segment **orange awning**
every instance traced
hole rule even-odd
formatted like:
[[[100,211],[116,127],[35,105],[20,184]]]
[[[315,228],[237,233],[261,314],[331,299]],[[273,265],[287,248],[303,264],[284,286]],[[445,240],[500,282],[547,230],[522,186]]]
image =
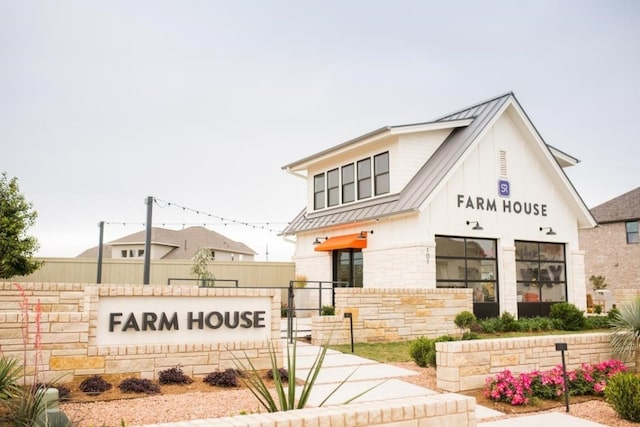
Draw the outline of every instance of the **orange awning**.
[[[330,251],[339,249],[356,248],[362,249],[367,247],[367,242],[366,233],[363,238],[360,233],[356,234],[352,234],[333,237],[329,238],[315,247],[314,251]]]

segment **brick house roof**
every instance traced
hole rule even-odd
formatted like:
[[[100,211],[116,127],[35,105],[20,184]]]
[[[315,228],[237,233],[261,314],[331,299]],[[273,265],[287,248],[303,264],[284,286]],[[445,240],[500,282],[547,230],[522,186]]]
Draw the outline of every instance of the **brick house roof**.
[[[255,251],[242,242],[238,242],[216,232],[201,226],[196,226],[178,230],[173,230],[156,227],[152,227],[151,238],[151,244],[175,247],[161,259],[193,259],[198,249],[211,249],[226,252],[251,255],[256,255]],[[146,234],[144,230],[104,244],[103,257],[110,258],[113,247],[127,244],[132,245],[144,245]],[[82,252],[77,258],[96,258],[99,251],[97,246]]]
[[[637,188],[599,205],[591,209],[592,214],[596,219],[600,223],[621,222],[631,220],[640,220],[640,187]]]

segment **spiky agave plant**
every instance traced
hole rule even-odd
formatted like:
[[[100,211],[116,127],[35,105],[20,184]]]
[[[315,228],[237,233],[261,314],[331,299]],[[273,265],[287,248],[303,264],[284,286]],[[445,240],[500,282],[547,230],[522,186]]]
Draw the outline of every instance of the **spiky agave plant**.
[[[269,412],[285,411],[305,408],[324,361],[328,349],[327,345],[323,345],[317,355],[306,377],[298,396],[296,396],[295,380],[297,340],[294,340],[291,346],[287,345],[287,358],[288,384],[286,387],[279,373],[277,357],[278,354],[273,343],[269,341],[269,353],[276,397],[274,397],[248,356],[244,352],[244,361],[234,355],[234,361],[238,369],[246,373],[239,378],[258,400],[261,405]],[[330,392],[318,406],[322,406],[355,373],[356,368]],[[377,384],[342,403],[348,404],[381,384]]]
[[[633,302],[623,305],[610,321],[611,331],[611,346],[614,354],[623,357],[630,357],[635,356],[635,373],[640,372],[640,296],[633,301]]]
[[[17,359],[10,357],[5,357],[0,350],[0,402],[4,402],[16,394],[19,390],[18,382],[22,376],[22,367],[17,363]]]

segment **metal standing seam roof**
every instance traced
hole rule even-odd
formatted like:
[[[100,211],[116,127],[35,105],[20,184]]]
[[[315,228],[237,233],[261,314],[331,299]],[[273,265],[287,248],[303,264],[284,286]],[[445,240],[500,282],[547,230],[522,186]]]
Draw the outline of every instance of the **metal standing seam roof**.
[[[465,127],[454,129],[441,145],[399,194],[392,195],[341,206],[334,209],[306,214],[306,209],[302,210],[283,231],[282,235],[289,235],[304,231],[308,231],[334,225],[373,220],[384,217],[409,212],[416,211],[444,178],[449,171],[491,121],[497,113],[510,98],[516,99],[512,92],[500,96],[453,113],[436,120],[432,123],[463,119],[473,119],[472,123]],[[361,139],[357,137],[354,141]]]

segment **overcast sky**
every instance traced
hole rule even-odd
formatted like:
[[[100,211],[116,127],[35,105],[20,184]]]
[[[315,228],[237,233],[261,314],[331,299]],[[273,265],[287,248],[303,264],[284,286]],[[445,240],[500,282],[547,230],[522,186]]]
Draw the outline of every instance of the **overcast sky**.
[[[30,230],[40,241],[39,255],[70,257],[98,244],[98,221],[106,221],[105,242],[143,229],[147,195],[213,215],[198,214],[161,203],[154,206],[154,225],[173,228],[201,223],[256,250],[259,260],[278,261],[290,260],[294,246],[276,235],[306,204],[305,182],[281,170],[282,166],[383,126],[426,121],[512,90],[546,142],[582,161],[566,172],[589,208],[640,186],[640,142],[637,131],[640,109],[640,1],[570,1],[230,1],[65,1],[0,0],[0,171],[17,178],[22,192],[38,213],[37,225]],[[225,224],[218,217],[256,225]]]

